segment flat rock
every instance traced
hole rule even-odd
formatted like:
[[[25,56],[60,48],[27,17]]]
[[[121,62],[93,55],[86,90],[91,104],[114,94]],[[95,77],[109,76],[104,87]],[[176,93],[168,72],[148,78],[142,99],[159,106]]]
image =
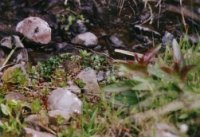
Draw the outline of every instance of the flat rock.
[[[87,47],[93,46],[98,44],[98,40],[97,36],[90,32],[87,32],[79,34],[74,38],[73,38],[71,42],[74,44],[78,44],[83,45]]]
[[[54,117],[61,116],[67,120],[75,113],[80,114],[82,113],[82,103],[80,99],[74,94],[72,92],[65,88],[58,88],[54,90],[53,90],[49,96],[48,99],[48,106],[50,111],[48,113],[50,117]]]
[[[51,28],[50,28],[48,23],[42,19],[38,17],[29,17],[27,18],[26,18],[18,23],[16,27],[16,31],[21,33],[26,37],[31,40],[37,43],[46,44],[48,44],[51,40]]]
[[[98,85],[96,73],[95,70],[94,70],[91,68],[87,68],[83,70],[77,75],[77,78],[82,80],[85,84],[84,88],[86,92],[94,92],[92,93],[96,92],[99,92],[100,90],[99,83]]]

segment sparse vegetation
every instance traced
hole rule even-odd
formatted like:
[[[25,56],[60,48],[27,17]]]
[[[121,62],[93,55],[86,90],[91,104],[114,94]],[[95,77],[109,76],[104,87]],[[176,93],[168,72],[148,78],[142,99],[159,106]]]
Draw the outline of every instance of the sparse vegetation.
[[[27,128],[43,134],[48,134],[59,137],[167,137],[162,134],[166,134],[170,137],[200,137],[200,122],[199,118],[200,112],[200,37],[197,33],[200,29],[199,25],[200,20],[197,8],[195,10],[183,5],[185,4],[199,6],[200,2],[188,0],[184,1],[179,0],[167,1],[161,0],[157,1],[147,0],[127,0],[107,1],[87,0],[83,1],[75,0],[62,2],[52,1],[48,3],[45,1],[14,1],[3,0],[0,4],[0,11],[5,10],[5,15],[0,15],[0,33],[0,37],[9,34],[14,24],[16,26],[17,16],[21,20],[26,15],[34,15],[41,16],[44,20],[45,25],[49,30],[47,43],[41,39],[48,35],[33,35],[34,39],[42,41],[38,43],[25,35],[20,36],[17,42],[13,35],[0,41],[0,122],[0,137],[20,137],[27,136]],[[80,42],[73,42],[78,34],[91,33],[85,37],[81,34]],[[38,34],[41,31],[39,26],[34,29],[34,34]],[[45,55],[33,54],[39,50]],[[26,7],[22,13],[18,11],[25,5]],[[33,60],[26,60],[29,56],[25,54],[30,54]],[[42,11],[36,6],[45,7]],[[9,29],[2,33],[2,28]],[[171,16],[176,13],[178,16]],[[94,39],[87,38],[94,36]],[[37,59],[38,55],[42,57]],[[8,44],[7,48],[4,44]]]
[[[198,121],[193,121],[194,118],[198,118],[199,111],[199,107],[194,105],[195,103],[199,102],[199,73],[199,60],[197,59],[200,56],[198,47],[194,46],[186,46],[183,41],[180,43],[182,54],[179,52],[172,52],[173,49],[169,48],[163,53],[154,52],[152,56],[147,56],[149,61],[144,64],[144,60],[137,63],[130,62],[126,64],[117,63],[117,67],[115,65],[115,74],[119,73],[119,71],[130,74],[129,75],[119,76],[115,75],[116,81],[111,85],[107,85],[103,82],[105,87],[102,91],[102,94],[83,97],[84,102],[82,115],[77,117],[73,117],[69,124],[63,127],[57,135],[61,137],[70,136],[82,136],[86,137],[96,135],[105,135],[109,136],[113,134],[126,134],[130,136],[138,136],[138,133],[142,134],[146,127],[151,127],[153,123],[157,123],[159,121],[167,121],[176,125],[183,123],[189,126],[188,134],[192,134],[195,130],[198,130]],[[1,112],[4,123],[0,125],[2,134],[8,134],[19,135],[22,133],[23,121],[22,103],[11,101],[6,101],[2,98],[1,103]],[[70,55],[63,55],[50,59],[46,62],[37,65],[41,68],[48,68],[48,64],[52,70],[47,72],[41,71],[39,71],[39,75],[48,74],[52,77],[53,82],[62,78],[66,76],[60,75],[52,76],[53,75],[52,71],[56,71],[63,60],[74,58]],[[83,67],[87,66],[92,59],[94,61],[92,65],[96,64],[98,67],[92,66],[98,70],[105,67],[104,65],[98,63],[102,61],[100,56],[90,54],[84,51],[80,51],[80,59],[84,59]],[[45,110],[45,100],[38,96],[36,100],[30,101],[30,108],[32,113],[38,113],[42,110]],[[183,60],[186,66],[194,65],[190,67],[185,71],[178,71],[177,67]],[[177,62],[170,61],[174,56],[179,57],[178,55],[183,55],[184,59]],[[84,87],[84,83],[76,78],[75,82],[80,88]],[[186,106],[176,106],[176,102],[188,102]],[[139,77],[134,75],[138,73],[145,73]],[[133,124],[134,120],[140,122],[139,125]],[[159,56],[152,62],[152,58],[155,55]],[[45,87],[47,88],[51,88],[51,83]],[[119,68],[123,66],[128,69],[120,69]],[[142,57],[145,59],[145,55],[150,55],[149,52]],[[139,70],[137,66],[142,63]],[[158,110],[162,108],[162,113]],[[47,95],[39,95],[44,97]],[[38,91],[38,92],[45,93],[45,92]],[[61,125],[61,120],[59,120]]]

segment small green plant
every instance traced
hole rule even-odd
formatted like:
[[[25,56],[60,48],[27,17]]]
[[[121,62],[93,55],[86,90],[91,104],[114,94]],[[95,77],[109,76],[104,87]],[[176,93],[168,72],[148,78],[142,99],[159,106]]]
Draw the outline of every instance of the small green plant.
[[[37,99],[36,99],[32,101],[31,106],[32,113],[38,113],[41,109],[42,108],[41,101]]]
[[[27,75],[23,73],[20,69],[16,69],[13,73],[13,79],[14,83],[19,83],[21,85],[26,85],[28,81]]]
[[[81,14],[79,14],[73,11],[69,8],[64,9],[69,13],[67,15],[63,14],[57,14],[57,19],[58,21],[61,25],[61,29],[66,30],[64,31],[68,32],[70,28],[77,20],[81,20],[81,21],[85,22],[85,19],[83,15]]]
[[[38,64],[38,66],[39,72],[42,77],[50,78],[52,73],[53,73],[53,70],[54,72],[56,68],[58,68],[61,63],[65,60],[69,59],[70,57],[70,55],[68,54],[64,54],[60,55],[52,57],[48,60],[44,62]]]
[[[3,103],[3,101],[0,105],[1,112],[0,110],[1,116],[5,117],[5,119],[8,119],[0,125],[0,134],[6,137],[7,136],[16,136],[16,137],[21,135],[23,127],[23,125],[21,121],[20,120],[21,113],[22,109],[22,105],[21,102],[19,102],[12,100],[13,101],[8,101]]]
[[[81,60],[81,65],[84,67],[91,67],[95,69],[96,70],[100,70],[105,68],[108,63],[106,60],[107,59],[103,56],[92,54],[88,52],[85,50],[81,50],[79,51]]]
[[[5,72],[4,70],[4,73],[2,77],[2,81],[3,79],[4,83],[8,83],[17,84],[23,86],[25,86],[28,82],[28,78],[26,74],[20,67],[14,67],[16,66],[8,68]]]

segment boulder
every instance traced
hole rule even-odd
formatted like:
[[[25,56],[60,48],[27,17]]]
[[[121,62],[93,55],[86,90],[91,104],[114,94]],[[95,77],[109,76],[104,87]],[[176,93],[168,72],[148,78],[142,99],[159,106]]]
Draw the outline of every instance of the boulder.
[[[25,37],[37,43],[44,44],[48,44],[51,40],[51,28],[50,28],[48,23],[42,19],[38,17],[28,17],[18,23],[16,27],[16,31],[23,34]]]

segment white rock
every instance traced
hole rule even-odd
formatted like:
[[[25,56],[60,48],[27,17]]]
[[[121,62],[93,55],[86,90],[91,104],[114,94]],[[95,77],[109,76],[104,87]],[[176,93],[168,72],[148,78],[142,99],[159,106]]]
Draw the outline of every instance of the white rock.
[[[69,119],[72,114],[76,113],[81,114],[82,112],[82,103],[80,99],[74,94],[72,93],[68,90],[64,88],[57,88],[57,89],[52,91],[48,98],[48,106],[50,110],[48,114],[49,114],[50,117],[54,117],[61,116],[67,120]]]
[[[187,124],[183,124],[179,125],[180,132],[182,133],[186,133],[187,132],[189,128]]]
[[[78,44],[86,46],[93,46],[98,44],[98,40],[97,36],[90,32],[86,32],[84,33],[79,34],[74,38],[73,38],[71,42],[74,44]]]
[[[16,27],[16,31],[21,33],[26,37],[31,40],[37,43],[46,44],[48,44],[51,40],[51,29],[48,24],[47,22],[42,19],[38,17],[29,17],[27,18],[26,18],[18,23]]]
[[[24,129],[26,134],[25,137],[57,137],[49,133],[37,131],[33,129],[29,128],[26,128]]]
[[[84,88],[86,91],[87,92],[94,92],[92,93],[100,91],[100,88],[97,81],[97,78],[95,70],[94,70],[91,68],[87,68],[83,70],[77,75],[77,78],[81,79],[85,84]]]

